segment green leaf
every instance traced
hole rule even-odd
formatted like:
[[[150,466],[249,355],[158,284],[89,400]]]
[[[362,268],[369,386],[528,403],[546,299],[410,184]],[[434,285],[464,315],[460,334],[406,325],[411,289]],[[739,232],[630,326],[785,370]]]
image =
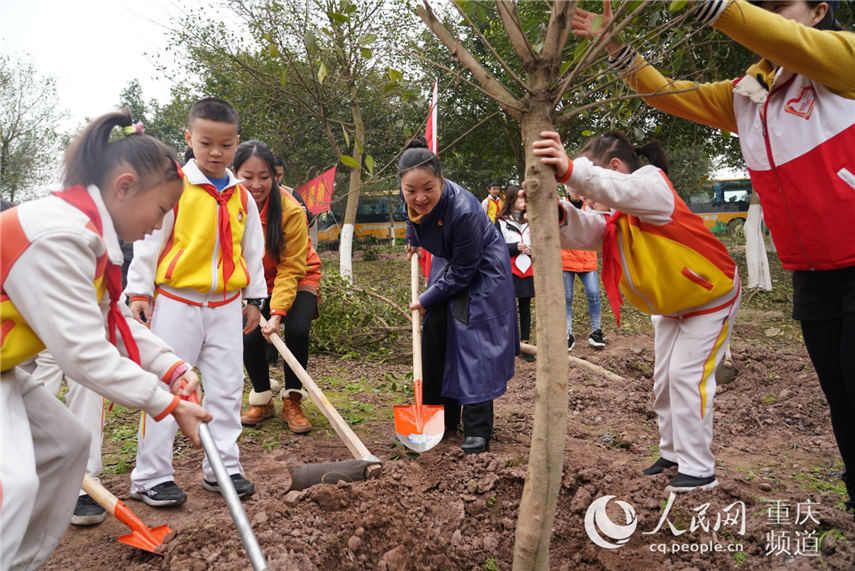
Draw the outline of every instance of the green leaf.
[[[279,50],[278,46],[274,43],[270,43],[267,47],[267,50],[270,56],[275,58],[279,56]]]
[[[333,23],[338,24],[342,24],[347,22],[349,18],[345,15],[340,13],[334,12],[328,12],[328,16]]]
[[[672,0],[669,5],[669,12],[674,13],[681,11],[686,8],[688,4],[688,0]]]
[[[594,135],[594,133],[592,130],[586,129],[581,132],[581,136],[582,135],[586,137],[589,137]]]
[[[386,74],[390,81],[390,82],[397,83],[403,79],[403,72],[392,68],[388,68]]]
[[[360,49],[360,53],[362,57],[362,58],[367,60],[371,58],[373,54],[372,50],[369,48],[365,47],[361,47]]]
[[[323,84],[324,81],[328,74],[328,71],[326,65],[322,61],[319,66],[318,74],[317,76],[319,83]]]
[[[345,141],[346,147],[350,147],[350,139],[347,131],[343,125],[342,126],[342,130]]]
[[[368,170],[369,174],[373,176],[375,163],[373,156],[367,154],[364,158],[365,165],[367,170]]]
[[[360,40],[360,45],[365,47],[369,46],[375,42],[378,37],[374,34],[369,33],[362,36]]]
[[[356,169],[360,168],[360,166],[356,159],[350,155],[340,155],[339,160],[342,164],[352,169]]]
[[[591,32],[595,33],[599,32],[603,26],[603,19],[602,15],[596,15],[592,18],[591,25]]]

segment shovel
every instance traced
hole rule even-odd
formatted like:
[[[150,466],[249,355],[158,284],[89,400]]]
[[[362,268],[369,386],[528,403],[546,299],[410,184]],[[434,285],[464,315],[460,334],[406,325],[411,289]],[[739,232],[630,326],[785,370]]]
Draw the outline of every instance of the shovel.
[[[363,480],[378,475],[381,463],[380,459],[371,453],[333,406],[277,333],[273,333],[268,338],[288,366],[300,380],[310,398],[327,419],[334,430],[353,456],[355,460],[300,465],[289,467],[291,478],[290,490],[302,490],[318,483],[333,483],[337,481],[350,481]],[[261,326],[266,325],[266,320],[262,315]]]
[[[207,423],[200,423],[199,428],[199,434],[202,445],[209,462],[215,474],[221,494],[225,500],[231,516],[239,532],[243,544],[252,565],[253,571],[265,571],[269,569],[265,559],[240,500],[214,441]],[[199,404],[198,394],[194,392],[187,400]]]
[[[440,405],[423,405],[422,399],[421,316],[419,309],[412,311],[413,363],[413,370],[415,405],[395,405],[393,413],[396,435],[403,444],[412,450],[421,453],[431,449],[441,441],[444,433],[444,407]],[[418,299],[419,265],[418,256],[414,254],[411,258],[411,299],[414,304]]]
[[[129,509],[127,505],[110,492],[97,480],[88,474],[84,474],[82,488],[93,500],[131,530],[131,533],[118,538],[119,542],[162,556],[166,542],[174,536],[174,532],[166,525],[149,528]]]

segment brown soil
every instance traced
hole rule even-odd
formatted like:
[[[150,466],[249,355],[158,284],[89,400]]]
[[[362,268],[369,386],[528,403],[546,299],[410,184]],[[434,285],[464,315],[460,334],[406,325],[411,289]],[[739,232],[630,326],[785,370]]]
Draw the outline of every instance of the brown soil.
[[[564,474],[551,543],[551,569],[616,569],[833,568],[847,568],[855,558],[852,540],[855,522],[843,511],[838,457],[824,400],[808,359],[798,340],[765,335],[748,319],[737,325],[733,350],[740,376],[717,390],[715,413],[719,489],[679,496],[669,518],[680,529],[688,528],[697,508],[708,501],[708,520],[736,501],[744,502],[747,516],[745,536],[722,524],[718,532],[698,530],[676,537],[666,526],[655,535],[641,535],[655,527],[665,501],[666,476],[644,477],[639,472],[656,457],[657,429],[651,406],[652,339],[649,334],[611,335],[609,347],[597,353],[580,342],[574,352],[626,377],[627,383],[614,383],[571,368]],[[271,569],[510,569],[518,505],[524,482],[533,409],[535,364],[518,360],[517,376],[497,404],[496,433],[490,454],[464,456],[453,438],[420,457],[410,457],[395,441],[390,409],[386,421],[367,421],[354,427],[370,449],[386,461],[379,479],[351,484],[321,485],[289,496],[287,464],[348,459],[348,451],[322,422],[310,436],[298,437],[283,430],[276,441],[262,443],[248,430],[241,445],[246,472],[257,483],[258,493],[244,504]],[[150,525],[168,524],[178,532],[162,558],[138,552],[114,540],[126,531],[114,519],[92,529],[71,529],[45,569],[122,569],[230,570],[250,568],[223,500],[200,488],[200,452],[191,450],[176,460],[176,479],[189,493],[188,503],[178,510],[156,510],[132,501],[129,505]],[[628,544],[616,550],[601,549],[588,539],[583,524],[586,509],[593,500],[608,493],[633,505],[640,521]],[[768,532],[787,530],[794,551],[797,532],[822,535],[822,546],[817,557],[766,555]],[[652,552],[651,544],[685,542],[742,543],[745,555]],[[789,505],[791,523],[776,527],[769,521],[767,500],[776,499]],[[311,365],[317,379],[332,370],[354,368],[354,364],[318,355]],[[378,379],[389,373],[406,374],[406,366],[358,364],[360,376]],[[819,523],[794,524],[796,505],[810,499],[819,505],[812,510]],[[128,489],[128,477],[105,477],[106,485],[119,494]],[[407,397],[354,396],[379,407]]]

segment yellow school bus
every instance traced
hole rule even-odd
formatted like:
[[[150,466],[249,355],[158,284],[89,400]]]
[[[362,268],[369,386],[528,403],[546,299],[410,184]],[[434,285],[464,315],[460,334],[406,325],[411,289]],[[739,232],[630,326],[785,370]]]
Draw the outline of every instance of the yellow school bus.
[[[354,239],[370,238],[379,239],[404,238],[406,229],[406,219],[399,197],[395,196],[372,196],[360,197],[354,229]],[[338,242],[344,217],[343,206],[341,210],[335,209],[318,215],[318,243]]]
[[[752,190],[750,179],[744,178],[742,179],[735,179],[711,181],[704,186],[701,192],[689,197],[688,204],[691,210],[703,218],[706,226],[716,233],[739,233],[747,217],[748,208],[751,198]]]

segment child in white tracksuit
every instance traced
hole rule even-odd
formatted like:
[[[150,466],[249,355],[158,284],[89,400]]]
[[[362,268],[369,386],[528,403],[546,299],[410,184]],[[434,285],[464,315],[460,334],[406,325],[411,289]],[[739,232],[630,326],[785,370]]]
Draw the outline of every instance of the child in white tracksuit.
[[[92,122],[66,152],[66,190],[3,212],[0,216],[0,321],[2,328],[0,354],[0,569],[36,569],[49,557],[69,523],[85,470],[90,437],[86,429],[33,375],[34,357],[45,348],[54,356],[60,368],[84,386],[122,405],[143,409],[158,420],[173,415],[186,434],[198,445],[198,423],[211,418],[204,410],[171,394],[168,387],[186,385],[193,391],[199,380],[186,363],[143,327],[126,318],[127,309],[120,301],[122,256],[118,239],[135,240],[158,226],[181,192],[180,169],[166,146],[132,128],[128,113],[111,113]],[[128,136],[110,142],[117,129]]]
[[[65,376],[56,359],[48,351],[43,351],[35,359],[35,369],[32,374],[35,381],[44,384],[51,394],[58,396],[64,381],[67,387],[64,400],[69,411],[88,431],[91,439],[85,473],[96,479],[103,469],[102,454],[103,427],[106,403],[102,396],[77,382]],[[83,526],[96,525],[106,520],[106,511],[81,489],[71,520],[72,525]]]
[[[222,100],[210,98],[199,101],[191,108],[186,139],[195,156],[184,166],[185,188],[177,207],[165,216],[162,228],[134,244],[134,257],[128,270],[126,291],[135,317],[150,324],[152,331],[171,345],[182,358],[199,366],[205,390],[205,406],[215,415],[210,430],[239,496],[244,497],[254,493],[254,486],[244,475],[239,459],[238,438],[242,429],[240,417],[243,387],[242,334],[256,328],[260,319],[259,307],[268,294],[263,270],[264,236],[256,203],[225,166],[231,164],[238,141],[238,117],[232,106]],[[156,507],[180,505],[186,500],[186,493],[174,482],[172,460],[176,426],[170,422],[154,424],[146,417],[141,422],[135,468],[131,476],[131,497]],[[220,491],[213,470],[205,457],[202,484],[208,491]],[[242,302],[245,298],[249,302],[244,312]],[[245,312],[246,324],[241,324]]]
[[[659,145],[654,143],[637,150],[622,133],[614,132],[592,138],[581,152],[583,156],[570,162],[556,132],[547,132],[533,147],[544,163],[556,166],[560,181],[584,197],[616,210],[608,217],[575,208],[568,203],[562,203],[561,247],[577,249],[603,249],[603,283],[619,324],[621,295],[640,310],[652,316],[655,346],[654,395],[660,434],[660,458],[643,472],[650,476],[676,466],[678,472],[665,489],[678,492],[716,487],[714,458],[711,449],[713,430],[713,400],[715,393],[715,371],[727,347],[740,297],[740,284],[735,263],[721,244],[676,193],[666,174],[667,163]],[[646,155],[653,164],[642,167],[637,153]]]

